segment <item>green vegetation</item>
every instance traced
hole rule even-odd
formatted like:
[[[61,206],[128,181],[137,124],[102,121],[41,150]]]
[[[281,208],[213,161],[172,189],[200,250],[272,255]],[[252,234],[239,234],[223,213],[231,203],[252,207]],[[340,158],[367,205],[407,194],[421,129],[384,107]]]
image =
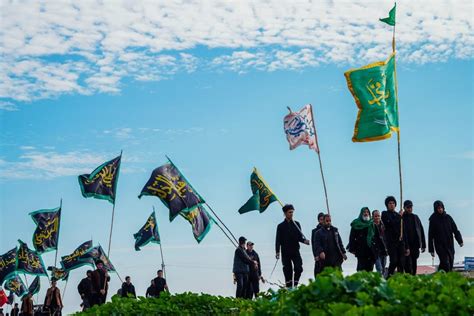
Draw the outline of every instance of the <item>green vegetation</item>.
[[[415,276],[398,274],[386,281],[376,273],[361,272],[345,277],[337,270],[327,269],[313,282],[307,285],[302,285],[294,290],[280,290],[276,292],[269,291],[254,301],[202,294],[187,293],[171,295],[165,294],[157,299],[148,299],[141,297],[137,299],[113,297],[112,302],[92,309],[80,315],[270,315],[410,315],[474,315],[474,280],[455,273],[438,273],[433,275]]]

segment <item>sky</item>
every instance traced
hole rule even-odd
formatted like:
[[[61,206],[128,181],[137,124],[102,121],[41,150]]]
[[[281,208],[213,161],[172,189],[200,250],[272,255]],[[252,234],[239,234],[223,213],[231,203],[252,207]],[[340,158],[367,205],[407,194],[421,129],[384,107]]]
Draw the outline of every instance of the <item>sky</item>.
[[[233,247],[215,224],[200,245],[194,240],[190,225],[179,217],[170,224],[166,207],[155,197],[137,198],[153,169],[166,162],[167,154],[237,237],[242,235],[253,241],[262,261],[263,275],[268,278],[275,263],[274,242],[276,225],[284,219],[279,205],[275,202],[264,213],[252,212],[240,216],[237,211],[251,195],[249,179],[253,167],[257,167],[282,202],[294,204],[296,217],[309,239],[318,213],[326,208],[317,154],[304,146],[290,152],[283,130],[283,119],[289,105],[294,111],[309,103],[313,105],[333,224],[338,227],[345,244],[348,240],[350,224],[363,206],[383,210],[385,197],[392,194],[400,200],[396,138],[370,143],[351,142],[357,108],[343,78],[346,70],[387,58],[391,52],[392,28],[377,19],[386,16],[393,4],[386,1],[317,2],[301,1],[165,1],[160,3],[123,1],[80,2],[56,1],[0,1],[0,254],[16,247],[18,238],[30,244],[35,225],[28,213],[39,209],[54,208],[63,200],[58,256],[70,254],[79,244],[90,239],[107,248],[112,208],[107,201],[83,198],[76,178],[124,152],[118,185],[111,253],[111,259],[122,279],[130,275],[139,295],[143,294],[162,262],[158,245],[151,244],[135,252],[133,234],[139,230],[155,206],[170,290],[175,294],[187,291],[226,295],[236,293],[232,280]],[[426,231],[434,200],[442,200],[464,237],[464,248],[456,247],[456,262],[474,254],[474,192],[473,33],[472,1],[402,1],[397,4],[397,70],[400,116],[403,199],[411,199]],[[78,311],[80,302],[76,287],[88,267],[72,271],[64,298],[66,313]],[[301,245],[304,266],[303,283],[312,277],[313,261],[310,246]],[[342,266],[345,273],[355,272],[355,258],[351,256]],[[42,290],[34,299],[43,302],[48,280],[42,277]],[[120,279],[113,275],[109,296],[120,287]],[[54,265],[54,251],[42,255],[46,265]],[[284,280],[280,262],[271,281]],[[421,255],[419,264],[432,264],[430,255]],[[58,283],[64,293],[65,282]]]

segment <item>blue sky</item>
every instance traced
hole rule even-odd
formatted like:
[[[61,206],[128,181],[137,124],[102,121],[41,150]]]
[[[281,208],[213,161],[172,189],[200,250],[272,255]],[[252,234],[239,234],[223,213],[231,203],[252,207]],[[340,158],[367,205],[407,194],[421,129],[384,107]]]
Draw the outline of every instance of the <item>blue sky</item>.
[[[88,4],[73,6],[50,3],[25,5],[2,2],[0,81],[0,213],[0,254],[14,247],[18,238],[30,243],[34,225],[28,213],[38,209],[56,207],[63,198],[63,214],[59,255],[65,255],[89,238],[107,247],[112,205],[104,201],[82,198],[76,175],[90,172],[97,166],[124,151],[118,191],[111,259],[122,277],[129,274],[139,293],[143,294],[161,262],[158,245],[148,245],[140,252],[134,251],[132,235],[143,225],[155,205],[171,291],[189,291],[231,295],[235,292],[231,280],[233,248],[215,225],[200,246],[194,241],[189,224],[180,218],[169,224],[167,211],[156,197],[136,198],[153,169],[163,163],[168,154],[234,233],[254,241],[262,259],[264,275],[268,276],[273,266],[275,226],[283,219],[280,207],[275,202],[263,215],[256,212],[239,215],[236,210],[250,197],[249,175],[255,165],[282,201],[294,204],[297,217],[308,237],[315,225],[315,215],[326,207],[316,154],[304,147],[289,152],[282,124],[288,105],[294,110],[312,102],[334,223],[347,243],[350,221],[357,216],[360,208],[384,209],[383,200],[389,194],[399,197],[396,138],[378,142],[358,144],[351,141],[357,110],[342,72],[390,55],[391,28],[376,21],[391,9],[389,1],[376,6],[362,2],[309,5],[305,3],[214,3],[205,6],[190,3],[179,8],[173,1],[159,6],[101,4],[109,10],[93,10]],[[465,248],[457,248],[456,261],[473,254],[474,165],[473,65],[472,4],[468,2],[436,3],[430,5],[398,3],[398,70],[404,197],[411,199],[427,231],[433,200],[442,199],[465,238]],[[75,287],[87,268],[73,271],[65,297],[66,311],[78,310],[79,299]],[[311,277],[313,266],[310,247],[302,247],[305,280]],[[353,257],[343,267],[348,274],[356,269]],[[54,252],[43,255],[46,264],[54,263]],[[121,282],[113,277],[110,291],[114,292]],[[273,280],[283,279],[279,264]],[[422,264],[432,264],[429,256],[421,256]],[[42,302],[46,283],[44,278],[39,298]]]

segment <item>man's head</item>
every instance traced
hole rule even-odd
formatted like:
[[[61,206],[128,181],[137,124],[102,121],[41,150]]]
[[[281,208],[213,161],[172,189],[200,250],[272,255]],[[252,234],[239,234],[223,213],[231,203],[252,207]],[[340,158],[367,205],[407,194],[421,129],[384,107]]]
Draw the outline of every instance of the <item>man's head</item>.
[[[247,240],[244,236],[240,236],[242,237],[239,237],[238,242],[239,240],[239,246],[244,247],[245,247],[245,244]]]
[[[56,287],[57,281],[57,279],[53,277],[52,279],[51,277],[51,285],[52,287]]]
[[[442,201],[436,200],[438,201],[435,201],[433,205],[434,207],[434,211],[440,214],[443,214],[445,210],[445,209],[444,205]]]
[[[126,276],[125,279],[126,283],[129,284],[131,283],[131,279],[130,276]]]
[[[395,208],[397,204],[395,197],[391,196],[387,196],[385,200],[385,205],[388,211],[395,211]]]
[[[97,268],[97,269],[102,270],[104,268],[104,264],[102,260],[98,259],[99,260],[96,260],[95,264]]]
[[[162,271],[161,269],[157,271],[157,273],[158,277],[162,278],[163,276],[163,269]]]
[[[411,214],[413,211],[413,204],[411,200],[406,200],[403,205],[404,211],[408,213],[409,214]]]
[[[248,241],[247,244],[247,250],[252,251],[254,247],[254,243],[250,241]]]
[[[87,270],[86,275],[89,279],[90,277],[91,279],[93,271],[91,270]]]
[[[361,216],[363,221],[369,221],[370,219],[370,211],[368,207],[363,207],[361,210]]]
[[[282,207],[282,209],[286,219],[288,220],[292,220],[293,218],[294,209],[293,205],[289,204],[286,204],[286,205]]]
[[[323,218],[324,222],[324,227],[329,228],[331,225],[331,216],[329,214],[325,214]]]
[[[323,225],[324,221],[324,215],[326,215],[322,212],[319,213],[317,219],[318,217],[318,224]]]
[[[381,221],[381,215],[379,211],[378,210],[374,210],[372,213],[372,218],[373,216],[374,223],[378,225]]]
[[[18,308],[18,303],[15,303],[14,306],[16,308]]]

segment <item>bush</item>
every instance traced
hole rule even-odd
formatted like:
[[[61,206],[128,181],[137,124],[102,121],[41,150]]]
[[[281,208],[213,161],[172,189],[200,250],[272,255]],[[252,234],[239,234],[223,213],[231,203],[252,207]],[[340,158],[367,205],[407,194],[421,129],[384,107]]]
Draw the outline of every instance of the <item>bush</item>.
[[[159,298],[148,299],[141,297],[136,299],[113,297],[111,302],[81,314],[88,315],[319,315],[452,315],[474,315],[474,297],[473,280],[454,273],[437,273],[433,275],[412,276],[407,274],[397,274],[386,281],[378,273],[359,272],[345,278],[339,270],[327,269],[308,285],[301,285],[295,290],[281,290],[277,292],[269,291],[254,301],[202,294],[187,293],[171,295],[165,293]]]

